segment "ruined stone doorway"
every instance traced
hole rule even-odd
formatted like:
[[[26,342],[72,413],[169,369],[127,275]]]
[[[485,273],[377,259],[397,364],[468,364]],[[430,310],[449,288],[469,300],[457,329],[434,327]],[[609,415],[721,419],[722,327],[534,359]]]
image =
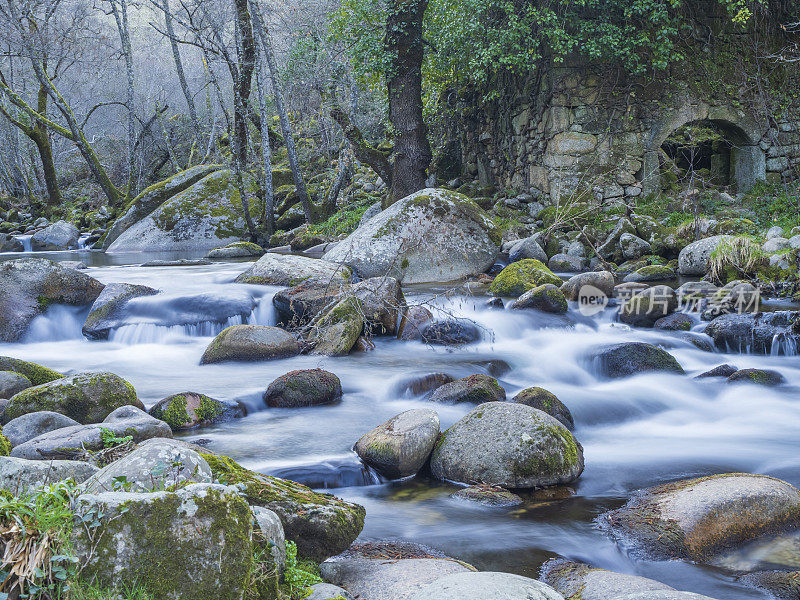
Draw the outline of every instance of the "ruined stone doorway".
[[[670,181],[675,178],[679,184],[706,187],[727,187],[732,183],[731,154],[733,143],[726,135],[723,128],[709,121],[689,122],[673,132],[662,144],[662,180]]]

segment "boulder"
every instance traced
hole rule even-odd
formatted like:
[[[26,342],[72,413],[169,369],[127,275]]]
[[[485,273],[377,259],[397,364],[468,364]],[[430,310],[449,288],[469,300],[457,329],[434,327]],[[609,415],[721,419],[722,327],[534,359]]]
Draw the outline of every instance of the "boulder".
[[[392,387],[391,393],[395,396],[418,396],[434,390],[445,384],[454,381],[453,377],[445,373],[435,372],[418,375],[412,375],[404,377],[395,383]]]
[[[115,491],[138,492],[150,492],[174,487],[181,487],[189,483],[211,483],[212,475],[209,465],[197,452],[174,440],[157,438],[147,440],[138,445],[132,452],[106,466],[92,475],[82,486],[82,492],[93,494]]]
[[[668,286],[658,285],[636,293],[626,300],[619,311],[619,321],[633,326],[646,327],[653,327],[656,321],[671,314],[677,309],[678,303],[674,290]]]
[[[777,253],[792,247],[788,239],[781,237],[774,237],[768,239],[762,246],[763,251],[769,254]]]
[[[670,331],[689,331],[697,322],[697,320],[688,314],[681,312],[677,312],[670,315],[662,317],[656,320],[653,325],[654,329]]]
[[[76,270],[66,268],[53,261],[41,258],[22,258],[3,262],[0,266],[0,342],[16,342],[26,331],[31,321],[43,312],[50,304],[89,305],[98,297],[104,287],[102,283]]]
[[[273,297],[272,302],[278,316],[278,322],[292,328],[299,328],[309,323],[328,307],[333,305],[341,299],[342,287],[337,281],[329,284],[311,282],[280,290]]]
[[[347,355],[356,343],[363,331],[365,322],[364,318],[363,301],[353,296],[348,296],[338,302],[320,318],[315,322],[309,334],[308,339],[314,346],[312,353],[327,356],[342,356]]]
[[[209,425],[219,422],[246,416],[247,412],[243,405],[237,402],[216,400],[200,393],[190,391],[171,395],[159,401],[148,410],[149,414],[155,418],[164,421],[175,431],[186,430]]]
[[[400,284],[397,279],[390,277],[378,277],[364,280],[354,285],[350,293],[361,301],[363,316],[365,320],[365,326],[371,335],[393,335],[397,334],[397,328],[400,315],[405,305],[405,299]]]
[[[327,260],[352,266],[361,278],[390,276],[405,284],[452,281],[486,271],[493,263],[500,249],[500,232],[485,212],[464,195],[452,191],[428,188],[414,193],[396,202],[357,228],[352,234],[323,256]]]
[[[571,413],[567,407],[552,393],[540,387],[529,387],[519,392],[512,400],[512,402],[525,405],[542,411],[555,418],[570,430],[574,430],[574,421]]]
[[[416,474],[425,464],[439,435],[439,417],[434,411],[425,409],[412,409],[394,417],[362,436],[355,445],[354,450],[365,463],[387,477],[393,479],[401,478]]]
[[[442,434],[434,449],[431,459],[431,471],[435,478],[460,482],[492,484],[510,488],[534,488],[573,482],[583,472],[583,449],[573,436],[559,421],[543,412],[521,404],[498,402],[489,402],[478,406]]]
[[[671,267],[664,265],[648,265],[638,269],[623,278],[624,282],[636,282],[640,283],[645,282],[670,281],[677,278],[677,274]]]
[[[241,485],[243,495],[251,505],[265,507],[275,512],[281,519],[287,539],[294,541],[297,545],[299,555],[318,562],[342,552],[358,537],[364,525],[365,509],[359,505],[341,500],[332,495],[315,492],[302,484],[260,474],[243,468],[230,458],[213,454],[200,453],[210,466],[216,480],[229,485]]]
[[[24,246],[21,241],[11,235],[4,233],[0,233],[0,252],[24,252]]]
[[[727,383],[751,383],[771,387],[786,383],[785,377],[777,371],[764,369],[749,368],[738,370],[730,375],[727,379]]]
[[[501,487],[485,485],[475,485],[463,488],[451,494],[451,498],[468,501],[486,506],[497,507],[505,507],[516,506],[523,504],[523,500],[517,495]]]
[[[368,207],[363,214],[359,222],[359,227],[363,225],[371,219],[382,211],[380,202],[376,202]]]
[[[476,403],[505,401],[506,397],[506,391],[500,386],[495,378],[482,374],[475,374],[445,384],[437,388],[429,397],[429,401],[452,404],[463,402]]]
[[[775,598],[779,600],[795,600],[800,597],[800,571],[796,570],[794,571],[759,571],[745,575],[739,580],[747,585],[768,591]]]
[[[568,308],[567,301],[562,291],[556,286],[552,284],[545,284],[529,290],[523,294],[512,303],[510,309],[533,309],[556,314],[562,314],[567,312]]]
[[[349,281],[352,276],[351,270],[346,266],[327,260],[287,254],[267,253],[236,278],[235,282],[239,283],[286,286],[295,286],[305,283],[314,283],[320,285],[335,285]]]
[[[40,230],[33,234],[30,241],[32,250],[37,251],[53,251],[77,249],[80,232],[74,225],[65,221],[61,220]]]
[[[213,249],[206,254],[206,258],[213,259],[247,258],[254,257],[259,257],[265,255],[265,250],[257,244],[251,242],[239,241],[222,247]]]
[[[97,467],[89,463],[81,461],[59,460],[44,461],[5,456],[0,458],[0,489],[8,492],[15,496],[24,496],[35,489],[68,479],[72,479],[75,483],[81,483],[98,471]]]
[[[125,252],[146,251],[150,252],[177,251],[207,251],[239,240],[248,235],[237,186],[230,170],[222,169],[209,174],[181,192],[172,196],[151,213],[132,225],[107,247],[108,252]],[[256,203],[252,203],[251,210],[255,218],[259,209]]]
[[[312,406],[336,402],[342,398],[342,389],[340,380],[335,374],[319,369],[310,369],[308,370],[295,370],[279,377],[270,384],[264,394],[263,399],[265,404],[270,407],[283,408],[291,408]]]
[[[113,283],[107,285],[93,303],[82,329],[83,335],[89,339],[108,339],[109,331],[124,324],[126,319],[125,306],[132,298],[157,294],[158,290],[142,285],[123,283]]]
[[[563,596],[543,582],[515,574],[499,572],[469,572],[448,575],[435,580],[416,593],[410,596],[408,600],[495,600],[564,600]]]
[[[613,598],[612,600],[717,600],[710,597],[690,592],[663,590],[654,590],[652,591],[645,591],[622,594]]]
[[[0,398],[4,398],[7,399],[20,392],[32,386],[32,384],[28,378],[20,374],[13,371],[0,371]]]
[[[583,271],[586,267],[588,261],[583,257],[564,253],[557,253],[550,258],[547,264],[551,271],[573,273]],[[560,285],[560,281],[557,285]]]
[[[253,548],[253,515],[248,505],[235,488],[215,484],[201,483],[189,485],[173,492],[163,491],[146,493],[106,492],[78,496],[75,508],[76,525],[73,530],[72,539],[76,555],[84,557],[81,575],[101,585],[122,589],[134,581],[155,598],[183,600],[242,600],[250,582]],[[81,525],[98,521],[98,526],[90,528]]]
[[[696,376],[696,379],[710,377],[725,377],[726,379],[738,371],[737,367],[729,364],[723,364],[702,373]]]
[[[577,599],[584,600],[612,600],[623,594],[638,592],[664,590],[675,589],[657,581],[638,576],[620,573],[592,567],[586,564],[562,559],[551,559],[542,566],[540,577],[541,581],[551,586],[569,600]]]
[[[779,226],[773,226],[766,231],[765,239],[769,240],[775,238],[779,238],[784,237],[784,229]]]
[[[525,259],[506,266],[496,277],[490,286],[490,290],[495,296],[516,298],[533,288],[549,283],[558,286],[562,285],[562,280],[551,271],[540,261],[533,259]]]
[[[12,446],[18,446],[40,435],[59,429],[81,425],[77,421],[62,414],[50,411],[38,411],[25,414],[14,419],[5,424],[2,429],[2,434],[8,439]]]
[[[548,259],[547,255],[538,242],[539,236],[535,235],[515,242],[509,251],[509,262],[517,262],[526,259],[535,259],[540,261],[545,264]]]
[[[613,378],[620,378],[647,372],[662,372],[683,374],[684,370],[673,356],[661,348],[642,342],[626,342],[608,346],[600,347],[592,352],[591,359],[595,367],[602,376]]]
[[[311,591],[310,595],[305,596],[304,600],[355,600],[344,589],[334,585],[326,583],[319,583],[306,588]],[[380,203],[377,203],[378,208],[380,208]]]
[[[776,312],[732,314],[720,316],[711,321],[704,332],[711,337],[716,347],[724,352],[735,352],[759,354],[793,354],[792,348],[800,347],[800,311],[774,311]]]
[[[153,212],[168,199],[193,185],[211,173],[222,168],[217,165],[199,165],[177,173],[165,180],[156,183],[148,187],[132,200],[123,216],[117,219],[112,225],[103,239],[103,249],[107,249],[117,238],[129,228]]]
[[[800,249],[800,234],[796,235],[792,236],[794,237],[789,238],[789,244],[792,249]]]
[[[0,356],[0,370],[15,372],[24,376],[35,386],[50,382],[64,377],[64,375],[46,367],[33,363],[5,356]]]
[[[433,320],[423,327],[420,339],[423,343],[434,345],[456,346],[468,344],[479,341],[482,337],[481,332],[476,324],[467,319],[449,319],[445,320]]]
[[[594,271],[575,275],[563,283],[560,288],[567,300],[574,301],[578,299],[581,288],[585,286],[592,286],[600,291],[608,297],[612,297],[614,293],[614,288],[615,282],[613,274],[608,271]]]
[[[277,327],[253,325],[236,325],[227,328],[218,334],[205,350],[201,358],[201,364],[208,364],[229,361],[254,361],[287,358],[300,354],[300,345],[293,335]]]
[[[624,233],[619,237],[619,242],[623,257],[627,260],[633,260],[652,253],[651,244],[639,237],[631,233]]]
[[[138,443],[151,438],[172,438],[172,432],[169,426],[164,422],[156,419],[134,406],[122,406],[113,412],[101,423],[64,427],[40,435],[12,449],[11,456],[36,460],[63,459],[71,459],[90,460],[91,454],[107,448],[108,437],[124,439],[130,436],[132,442]]]
[[[800,491],[786,482],[767,476],[742,473],[730,473],[678,481],[653,487],[636,494],[625,506],[601,516],[601,522],[614,536],[647,555],[659,558],[681,558],[703,562],[722,550],[744,543],[765,534],[771,534],[795,527],[800,523]]]
[[[285,571],[286,557],[285,533],[279,516],[273,511],[263,507],[257,506],[251,508],[255,522],[253,541],[255,546],[263,551],[260,559],[261,567],[266,571],[267,577],[274,573],[274,577],[270,577],[273,588],[273,596],[277,598],[277,586]],[[259,597],[263,597],[267,594],[263,594]]]
[[[406,341],[421,339],[422,332],[426,325],[433,320],[433,315],[428,309],[422,306],[410,306],[404,312],[398,326],[398,331],[397,335],[398,339]]]
[[[2,418],[4,423],[25,414],[40,411],[51,411],[63,414],[83,424],[100,422],[116,409],[128,405],[145,409],[131,384],[113,373],[80,373],[74,375],[29,388],[17,394],[10,399]]]
[[[678,258],[678,273],[683,276],[694,276],[703,275],[708,271],[709,263],[712,253],[724,242],[731,239],[731,236],[721,235],[705,238],[689,244],[680,251]]]

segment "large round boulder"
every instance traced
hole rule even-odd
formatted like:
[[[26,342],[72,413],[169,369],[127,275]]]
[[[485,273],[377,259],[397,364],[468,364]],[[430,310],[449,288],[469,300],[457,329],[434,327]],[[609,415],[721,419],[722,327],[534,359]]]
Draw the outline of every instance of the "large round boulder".
[[[362,436],[354,446],[355,451],[364,462],[386,476],[393,479],[405,477],[416,474],[423,466],[427,460],[439,435],[439,417],[434,411],[425,409],[412,409],[394,417]]]
[[[500,233],[486,213],[468,198],[456,192],[431,188],[421,190],[396,202],[360,226],[348,237],[323,256],[325,260],[351,265],[362,278],[390,276],[405,284],[452,281],[486,271],[493,263],[500,249]]]
[[[601,375],[612,378],[625,377],[646,372],[668,372],[683,374],[684,370],[673,356],[661,348],[642,342],[626,342],[602,347],[593,351],[590,358]]]
[[[66,268],[55,262],[41,258],[23,258],[4,262],[0,266],[0,341],[9,342],[17,341],[26,331],[31,321],[43,312],[51,304],[87,305],[92,303],[99,295],[104,287],[102,283],[75,269]]]
[[[4,423],[25,414],[40,411],[53,411],[67,416],[82,424],[97,423],[103,420],[116,409],[128,405],[145,409],[131,384],[117,375],[106,373],[81,373],[29,388],[12,397],[6,407],[2,418]]]
[[[45,410],[25,414],[9,421],[2,427],[2,433],[14,447],[18,446],[40,435],[59,429],[81,425],[77,421],[60,413]]]
[[[509,262],[515,262],[526,259],[535,259],[545,263],[548,259],[547,255],[540,245],[538,235],[534,235],[516,242],[509,250]]]
[[[609,298],[613,296],[615,283],[614,275],[608,271],[593,271],[572,276],[561,285],[561,290],[567,299],[573,301],[578,300],[582,289],[586,286],[591,286],[598,289]],[[587,287],[585,293],[589,291]]]
[[[506,400],[506,392],[499,384],[495,378],[482,374],[474,374],[440,386],[428,397],[431,401],[451,404],[460,402],[479,403],[501,401]]]
[[[573,436],[560,422],[543,412],[521,404],[498,402],[490,402],[478,406],[442,434],[431,456],[431,469],[434,476],[440,479],[469,483],[481,483],[513,488],[534,488],[573,482],[582,473],[584,464],[582,447]]]
[[[295,337],[282,329],[276,327],[253,325],[235,325],[225,329],[214,338],[202,355],[201,364],[208,364],[229,361],[252,361],[280,359],[294,356],[300,353],[300,346]]]
[[[266,253],[236,278],[235,282],[240,283],[268,285],[293,286],[312,283],[318,285],[337,286],[350,280],[352,275],[351,270],[347,267],[331,261],[300,256],[274,253]]]
[[[33,234],[31,238],[31,248],[35,251],[48,251],[69,250],[78,248],[78,242],[80,234],[78,229],[72,224],[62,220],[56,222]]]
[[[155,418],[164,421],[175,431],[187,430],[231,419],[244,417],[247,413],[245,408],[239,402],[217,400],[200,393],[189,391],[171,395],[159,401],[148,410],[149,414]]]
[[[490,286],[490,292],[496,296],[517,298],[532,288],[549,283],[560,287],[563,281],[541,262],[535,259],[525,259],[506,266],[496,277]]]
[[[340,379],[334,374],[321,369],[293,370],[275,379],[268,387],[263,396],[264,403],[269,407],[284,408],[306,407],[335,402],[342,398],[342,389]]]
[[[678,257],[678,273],[683,276],[691,276],[704,275],[708,270],[710,259],[715,250],[724,242],[732,238],[731,236],[723,235],[719,235],[706,238],[690,243],[681,250]]]
[[[673,313],[678,307],[677,297],[673,289],[665,285],[657,285],[636,293],[626,300],[620,309],[619,316],[620,321],[633,326],[646,327],[653,327],[656,321]]]
[[[650,488],[637,494],[623,507],[605,514],[601,520],[614,536],[649,556],[660,558],[681,558],[704,562],[720,551],[743,543],[765,534],[770,534],[797,527],[800,523],[800,491],[788,483],[772,477],[743,473],[730,473],[683,480]]]
[[[549,313],[560,314],[566,313],[568,309],[567,301],[562,291],[556,286],[552,284],[546,284],[533,288],[524,293],[511,304],[511,309],[534,309]]]

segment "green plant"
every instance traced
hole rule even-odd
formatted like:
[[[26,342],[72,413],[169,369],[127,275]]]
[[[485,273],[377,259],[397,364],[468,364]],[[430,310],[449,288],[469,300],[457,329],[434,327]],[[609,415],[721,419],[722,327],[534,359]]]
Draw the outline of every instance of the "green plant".
[[[758,243],[745,236],[737,236],[724,241],[712,252],[709,263],[709,277],[712,281],[724,284],[731,280],[743,277],[752,277],[761,269],[769,265],[767,256]]]
[[[759,182],[749,191],[744,200],[745,204],[756,214],[754,220],[762,229],[778,225],[788,230],[795,226],[800,226],[800,182],[795,182],[784,184],[772,184],[765,182]]]
[[[111,448],[131,442],[133,440],[133,436],[129,435],[120,437],[111,430],[110,429],[101,427],[101,438],[104,448]]]
[[[308,231],[308,234],[329,237],[333,237],[344,234],[348,234],[356,229],[365,211],[378,200],[371,197],[367,197],[357,202],[344,207],[332,215],[324,222],[311,226]]]
[[[297,556],[297,545],[292,541],[286,541],[286,548],[285,579],[290,595],[292,599],[299,599],[307,595],[306,588],[322,581],[318,574],[318,570],[317,566],[309,561],[300,560]]]

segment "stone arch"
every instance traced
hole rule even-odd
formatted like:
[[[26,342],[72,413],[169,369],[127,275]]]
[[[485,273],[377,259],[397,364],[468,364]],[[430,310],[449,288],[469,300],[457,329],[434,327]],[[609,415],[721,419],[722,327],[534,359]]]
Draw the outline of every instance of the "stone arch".
[[[687,102],[673,110],[667,110],[664,118],[657,120],[650,129],[645,141],[642,181],[645,194],[658,193],[661,189],[658,151],[671,134],[687,124],[700,123],[710,124],[722,132],[730,147],[731,178],[738,192],[746,192],[758,181],[766,179],[766,156],[759,144],[762,137],[762,130],[755,122],[741,111],[724,106],[713,106],[703,103],[693,103]]]

